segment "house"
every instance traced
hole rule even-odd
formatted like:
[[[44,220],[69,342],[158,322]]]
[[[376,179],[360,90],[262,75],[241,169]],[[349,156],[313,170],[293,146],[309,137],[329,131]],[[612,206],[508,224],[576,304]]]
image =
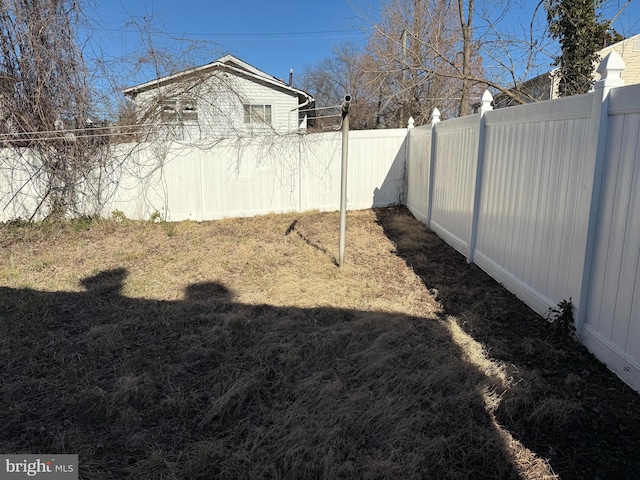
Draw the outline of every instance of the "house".
[[[640,33],[601,49],[598,53],[600,60],[604,59],[611,51],[616,51],[625,63],[625,69],[621,75],[625,85],[640,84]],[[510,91],[518,94],[526,103],[530,103],[558,98],[560,80],[559,69],[555,68],[549,72],[524,82]],[[505,93],[500,93],[494,96],[494,108],[502,108],[520,104],[520,103]],[[594,67],[594,80],[599,80],[599,75],[596,71],[597,63]],[[480,107],[474,104],[474,110]]]
[[[123,94],[134,103],[138,121],[153,128],[154,133],[164,135],[177,140],[195,140],[214,137],[242,136],[263,133],[287,133],[306,130],[309,117],[314,105],[314,98],[305,92],[292,86],[291,81],[287,83],[268,74],[231,55],[226,55],[211,63],[124,89]]]

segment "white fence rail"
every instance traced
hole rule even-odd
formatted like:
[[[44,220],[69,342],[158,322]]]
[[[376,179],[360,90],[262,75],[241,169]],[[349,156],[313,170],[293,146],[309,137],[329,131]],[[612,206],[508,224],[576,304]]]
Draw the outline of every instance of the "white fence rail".
[[[410,130],[407,172],[420,178],[408,178],[407,207],[452,246],[465,255],[539,313],[544,314],[562,300],[572,300],[580,339],[608,366],[635,389],[640,391],[640,85],[619,88],[620,58],[610,57],[603,62],[602,78],[593,94],[492,111]]]

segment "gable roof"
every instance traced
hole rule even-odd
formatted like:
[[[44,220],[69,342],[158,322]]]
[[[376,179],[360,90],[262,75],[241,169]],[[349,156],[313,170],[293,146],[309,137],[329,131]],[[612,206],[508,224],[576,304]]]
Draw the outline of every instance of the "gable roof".
[[[304,98],[309,101],[314,101],[313,97],[309,94],[288,84],[249,64],[232,55],[227,54],[211,63],[197,67],[156,79],[134,86],[121,90],[125,96],[134,96],[139,93],[157,88],[167,84],[185,79],[191,76],[209,73],[218,70],[223,70],[236,75],[244,77],[271,87],[284,92]]]

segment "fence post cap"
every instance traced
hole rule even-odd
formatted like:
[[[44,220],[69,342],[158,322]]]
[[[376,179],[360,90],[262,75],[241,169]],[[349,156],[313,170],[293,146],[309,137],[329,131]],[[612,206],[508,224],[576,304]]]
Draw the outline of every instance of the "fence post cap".
[[[408,124],[407,128],[410,129],[414,128],[414,124],[415,122],[413,117],[411,115],[408,120]]]
[[[433,109],[432,118],[431,122],[432,124],[440,122],[441,113],[440,112],[438,108],[437,107]]]
[[[488,91],[490,90],[485,90],[481,98],[481,103],[482,103],[480,111],[483,112],[494,110],[491,104],[493,100],[493,95]]]
[[[624,82],[621,77],[621,74],[626,67],[625,63],[621,56],[614,50],[609,53],[600,63],[597,68],[597,72],[599,73],[601,78],[595,85],[596,88],[623,86]]]

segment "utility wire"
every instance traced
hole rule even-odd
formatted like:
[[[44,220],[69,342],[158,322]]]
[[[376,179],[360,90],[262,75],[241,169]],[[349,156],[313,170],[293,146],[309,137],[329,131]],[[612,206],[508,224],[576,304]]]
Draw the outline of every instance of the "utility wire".
[[[184,126],[189,127],[190,125],[177,122],[166,122],[162,123],[157,123],[141,125],[116,125],[101,127],[90,127],[79,129],[66,129],[46,131],[21,132],[0,134],[0,142],[23,141],[64,140],[73,140],[81,138],[92,138],[118,136],[135,134],[140,132],[134,131],[121,131],[125,129],[138,129],[143,130],[143,133],[159,129],[166,126]]]
[[[341,37],[347,34],[355,36],[365,35],[365,32],[353,29],[344,29],[342,30],[308,31],[300,32],[261,32],[257,33],[247,32],[236,33],[226,32],[222,33],[202,32],[163,32],[163,34],[179,37],[180,36],[184,37],[191,36],[216,37],[229,37],[238,38],[242,37],[251,38],[257,37],[262,39],[270,37],[286,39],[286,37],[293,37],[299,39],[332,38],[330,37],[317,37],[318,35],[322,36],[327,35],[340,35]],[[120,29],[102,28],[95,28],[96,31],[116,32],[135,31],[135,27],[129,26]]]

